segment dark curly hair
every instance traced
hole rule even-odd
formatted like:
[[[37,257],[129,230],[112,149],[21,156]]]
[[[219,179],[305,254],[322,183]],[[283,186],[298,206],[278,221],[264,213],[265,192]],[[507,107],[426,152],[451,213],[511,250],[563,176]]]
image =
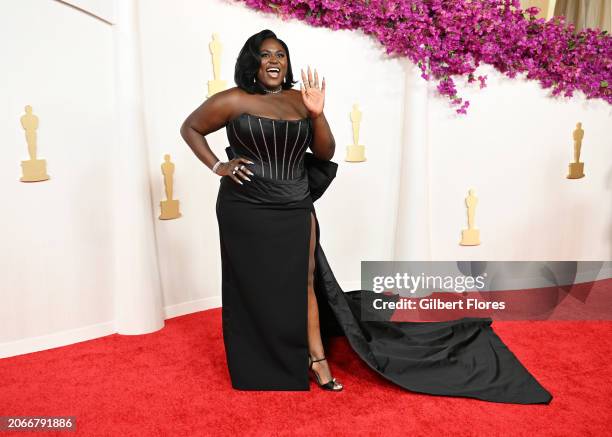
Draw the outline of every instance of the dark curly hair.
[[[291,89],[297,81],[293,81],[293,76],[289,51],[285,42],[276,37],[275,33],[269,29],[265,29],[255,34],[248,38],[241,50],[236,61],[235,67],[234,80],[237,86],[251,94],[265,94],[264,87],[255,79],[261,63],[260,51],[260,47],[263,41],[268,38],[274,38],[280,43],[285,51],[287,59],[287,70],[285,78],[281,86],[284,89]]]

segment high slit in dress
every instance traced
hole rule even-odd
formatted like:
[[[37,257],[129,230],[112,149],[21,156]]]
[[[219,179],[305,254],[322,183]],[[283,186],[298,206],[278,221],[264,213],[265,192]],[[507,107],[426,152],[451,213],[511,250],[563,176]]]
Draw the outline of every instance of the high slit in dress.
[[[343,291],[336,280],[320,244],[320,229],[313,203],[322,195],[336,175],[337,163],[318,159],[308,150],[314,138],[311,119],[282,120],[244,113],[227,122],[226,131],[230,146],[226,150],[229,158],[241,156],[255,163],[247,166],[254,174],[240,185],[227,176],[221,177],[216,206],[222,266],[222,330],[228,368],[232,387],[243,390],[309,390],[308,368],[307,297],[309,250],[311,231],[311,211],[315,219],[316,231],[314,286],[317,299],[322,337],[345,336],[357,356],[379,375],[408,390],[436,395],[469,397],[496,402],[527,404],[548,404],[553,397],[527,370],[493,331],[491,318],[469,318],[440,322],[361,321],[361,302],[372,295],[368,290]]]

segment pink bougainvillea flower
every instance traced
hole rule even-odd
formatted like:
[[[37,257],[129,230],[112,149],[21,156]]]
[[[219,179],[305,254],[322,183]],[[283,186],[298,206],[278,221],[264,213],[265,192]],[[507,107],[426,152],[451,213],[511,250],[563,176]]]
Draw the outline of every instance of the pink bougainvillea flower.
[[[612,40],[608,34],[597,29],[584,29],[576,33],[573,24],[566,24],[564,17],[554,17],[549,21],[535,18],[539,10],[535,6],[522,10],[518,0],[253,0],[241,0],[250,7],[262,11],[276,13],[284,19],[296,18],[314,26],[320,26],[332,29],[358,29],[376,38],[390,55],[405,56],[420,68],[422,79],[437,81],[437,91],[448,98],[452,105],[461,105],[455,112],[465,115],[470,101],[463,101],[458,95],[453,77],[465,77],[468,83],[475,82],[474,74],[481,63],[490,64],[500,72],[511,78],[519,76],[538,81],[543,88],[551,88],[551,94],[572,97],[575,91],[581,91],[588,99],[597,98],[612,104]],[[477,78],[480,88],[486,87],[486,76],[481,75]]]

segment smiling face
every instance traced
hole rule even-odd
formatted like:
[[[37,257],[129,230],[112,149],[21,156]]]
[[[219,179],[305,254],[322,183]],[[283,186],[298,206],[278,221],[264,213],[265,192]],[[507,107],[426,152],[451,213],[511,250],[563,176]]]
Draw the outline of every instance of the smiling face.
[[[260,48],[260,54],[261,60],[260,67],[257,73],[257,78],[260,83],[267,88],[274,89],[278,88],[283,83],[287,70],[287,55],[282,45],[276,39],[268,38],[262,41]]]

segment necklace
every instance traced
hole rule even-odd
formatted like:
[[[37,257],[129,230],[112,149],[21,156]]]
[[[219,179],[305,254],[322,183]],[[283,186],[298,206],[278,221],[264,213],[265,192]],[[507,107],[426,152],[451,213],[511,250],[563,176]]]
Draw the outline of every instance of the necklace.
[[[264,87],[264,91],[269,94],[274,94],[278,93],[282,91],[282,85],[278,85],[280,86],[276,89],[274,90],[268,90],[268,89]]]

